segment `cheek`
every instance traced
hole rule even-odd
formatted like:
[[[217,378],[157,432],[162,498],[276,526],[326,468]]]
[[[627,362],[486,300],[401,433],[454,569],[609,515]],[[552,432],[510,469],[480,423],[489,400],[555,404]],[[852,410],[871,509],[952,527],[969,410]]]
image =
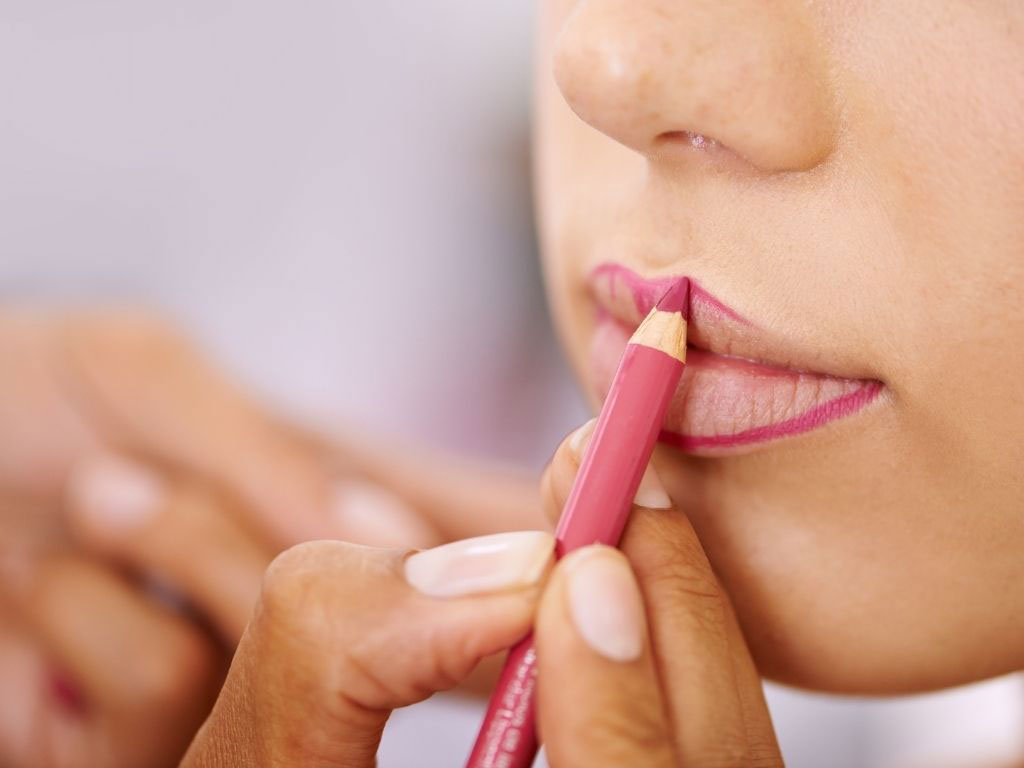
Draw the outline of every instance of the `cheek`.
[[[945,3],[866,3],[858,6],[835,36],[849,92],[848,117],[863,155],[858,161],[879,204],[892,246],[877,251],[877,291],[889,291],[887,322],[892,348],[892,386],[906,433],[913,437],[907,448],[920,458],[924,483],[943,492],[935,513],[947,508],[972,508],[983,514],[1010,514],[1024,507],[1024,490],[1017,478],[1024,453],[1018,436],[1024,433],[1024,404],[1019,384],[1024,373],[1024,151],[1024,4],[954,1]]]
[[[991,350],[991,342],[1018,338],[1024,327],[1024,214],[1024,5],[997,2],[975,3],[958,0],[944,3],[870,2],[859,5],[836,35],[851,133],[855,134],[857,156],[848,158],[880,205],[879,227],[889,230],[889,248],[880,249],[875,271],[881,282],[900,281],[895,321],[907,327],[895,329],[909,335],[907,348],[922,350],[914,359],[929,357],[936,347],[955,346],[974,339]]]

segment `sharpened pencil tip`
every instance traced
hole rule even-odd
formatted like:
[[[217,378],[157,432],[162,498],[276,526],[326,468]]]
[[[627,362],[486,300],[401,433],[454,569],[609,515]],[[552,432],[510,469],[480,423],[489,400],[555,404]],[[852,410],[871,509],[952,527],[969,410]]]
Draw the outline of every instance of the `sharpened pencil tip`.
[[[669,312],[678,312],[682,314],[685,320],[689,320],[690,310],[690,280],[687,278],[680,278],[665,292],[656,304],[658,310]]]

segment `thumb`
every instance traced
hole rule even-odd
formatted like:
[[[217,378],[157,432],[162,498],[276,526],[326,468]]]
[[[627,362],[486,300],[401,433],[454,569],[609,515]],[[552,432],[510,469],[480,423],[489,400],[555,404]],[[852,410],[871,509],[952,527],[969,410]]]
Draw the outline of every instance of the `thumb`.
[[[518,532],[465,540],[417,553],[369,548],[338,542],[313,542],[295,547],[278,557],[267,572],[256,614],[243,637],[219,700],[181,765],[191,768],[236,764],[373,767],[382,729],[392,709],[416,702],[459,683],[483,657],[505,649],[529,631],[542,579],[552,558],[554,538],[543,532]]]

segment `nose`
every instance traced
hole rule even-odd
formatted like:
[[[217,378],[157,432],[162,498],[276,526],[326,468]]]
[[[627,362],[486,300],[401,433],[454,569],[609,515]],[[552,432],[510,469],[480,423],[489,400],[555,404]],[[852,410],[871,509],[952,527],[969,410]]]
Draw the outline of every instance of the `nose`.
[[[825,48],[808,15],[809,3],[795,0],[581,0],[565,21],[554,50],[555,80],[572,109],[595,128],[636,151],[653,158],[669,149],[709,147],[718,143],[763,171],[807,170],[821,163],[835,147],[837,119]]]

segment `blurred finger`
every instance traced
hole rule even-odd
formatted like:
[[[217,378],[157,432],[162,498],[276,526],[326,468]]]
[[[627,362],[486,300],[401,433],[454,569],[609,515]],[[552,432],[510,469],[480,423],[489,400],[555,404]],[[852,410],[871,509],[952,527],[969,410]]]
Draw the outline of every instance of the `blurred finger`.
[[[673,745],[646,631],[643,600],[625,557],[611,548],[596,546],[574,551],[560,562],[541,601],[534,632],[538,661],[538,720],[548,759],[553,768],[617,768],[624,766],[671,768],[675,765]]]
[[[332,523],[328,514],[330,481],[325,458],[271,419],[168,325],[151,315],[137,311],[124,310],[81,316],[64,327],[68,387],[86,413],[114,443],[139,454],[152,456],[206,477],[238,497],[260,530],[280,546],[332,534]]]
[[[26,625],[51,660],[56,682],[65,673],[82,696],[81,718],[73,723],[57,721],[49,734],[62,734],[61,743],[51,743],[54,764],[95,768],[106,766],[165,766],[181,754],[190,735],[205,714],[219,678],[220,661],[210,642],[190,623],[165,612],[102,567],[78,558],[60,555],[38,565],[18,603]]]
[[[334,463],[398,494],[405,502],[414,506],[420,518],[428,520],[436,534],[434,542],[461,539],[504,531],[534,529],[547,527],[537,505],[535,473],[491,462],[444,454],[421,446],[401,444],[369,434],[350,432],[343,435],[320,438],[319,443],[323,451],[332,457]],[[416,546],[430,546],[431,541]]]
[[[368,546],[391,548],[413,547],[426,548],[437,545],[444,540],[440,534],[419,511],[415,510],[393,492],[379,484],[351,477],[336,481],[333,491],[331,511],[345,540]]]
[[[0,680],[4,681],[0,693],[0,765],[11,768],[26,768],[39,760],[37,745],[38,722],[43,704],[44,684],[46,672],[43,662],[30,640],[20,629],[14,626],[8,614],[0,625]]]
[[[138,462],[112,455],[95,456],[75,467],[68,488],[68,509],[71,528],[84,546],[180,591],[214,626],[229,645],[234,646],[240,638],[256,600],[263,574],[274,554],[258,543],[225,509],[225,503],[208,488],[193,482],[164,478]]]
[[[101,566],[79,558],[63,556],[53,558],[38,566],[22,602],[22,613],[28,624],[54,654],[64,662],[69,673],[87,692],[91,704],[122,709],[133,707],[142,699],[173,700],[182,688],[191,690],[207,681],[215,659],[205,636],[187,622],[164,611]]]

